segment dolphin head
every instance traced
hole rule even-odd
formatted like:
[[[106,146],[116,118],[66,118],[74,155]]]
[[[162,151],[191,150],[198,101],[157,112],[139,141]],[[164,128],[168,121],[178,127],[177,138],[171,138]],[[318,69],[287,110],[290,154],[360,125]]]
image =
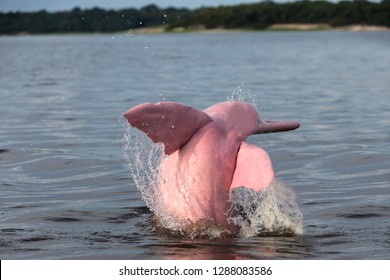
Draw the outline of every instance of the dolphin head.
[[[271,133],[276,132],[287,131],[296,129],[300,126],[299,122],[293,121],[275,121],[263,120],[260,116],[255,107],[247,103],[240,101],[227,101],[225,102],[218,103],[208,108],[204,112],[206,113],[214,120],[223,122],[226,128],[239,134],[244,139],[250,135],[255,134]]]

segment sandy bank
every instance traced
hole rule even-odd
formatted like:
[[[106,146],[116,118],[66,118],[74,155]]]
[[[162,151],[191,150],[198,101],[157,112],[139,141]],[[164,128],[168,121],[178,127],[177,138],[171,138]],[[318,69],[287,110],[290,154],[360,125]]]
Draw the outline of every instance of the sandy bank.
[[[329,30],[333,28],[328,24],[274,24],[270,26],[265,30],[278,31],[301,31],[320,30]]]
[[[355,31],[390,31],[390,28],[388,27],[383,26],[365,25],[349,25],[343,27],[335,28],[336,30]]]
[[[362,25],[351,25],[339,27],[333,27],[328,24],[274,24],[266,29],[257,31],[312,31],[323,30],[356,31],[390,31],[389,27],[382,26]],[[203,26],[180,27],[174,28],[167,31],[162,25],[157,27],[153,27],[132,29],[125,32],[127,34],[149,34],[172,33],[201,32],[204,33],[220,33],[235,32],[254,31],[256,30],[240,29],[228,29],[223,27],[211,29],[207,29]]]
[[[275,31],[284,30],[299,31],[322,30],[332,30],[353,31],[390,31],[390,28],[384,26],[362,25],[351,25],[339,27],[332,27],[331,25],[327,24],[274,24],[267,28],[267,30]]]
[[[148,27],[144,28],[140,28],[127,30],[125,33],[130,34],[154,34],[163,33],[165,32],[165,28],[163,27]]]

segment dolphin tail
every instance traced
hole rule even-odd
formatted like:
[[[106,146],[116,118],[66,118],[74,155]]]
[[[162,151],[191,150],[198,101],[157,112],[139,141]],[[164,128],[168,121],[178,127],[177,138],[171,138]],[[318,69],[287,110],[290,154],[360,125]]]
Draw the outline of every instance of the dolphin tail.
[[[207,114],[203,112],[182,104],[173,102],[160,102],[155,104],[149,103],[145,103],[137,106],[127,111],[124,115],[130,125],[139,129],[145,133],[155,143],[162,142],[164,145],[164,150],[165,154],[169,155],[176,151],[188,141],[198,129],[204,126],[212,120]]]

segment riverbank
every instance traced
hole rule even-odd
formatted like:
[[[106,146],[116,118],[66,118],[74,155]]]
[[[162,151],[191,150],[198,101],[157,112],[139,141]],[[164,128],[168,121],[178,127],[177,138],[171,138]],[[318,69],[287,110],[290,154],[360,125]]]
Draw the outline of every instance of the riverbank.
[[[390,31],[390,28],[384,26],[366,25],[350,25],[338,27],[332,27],[331,25],[327,24],[275,24],[273,25],[272,25],[268,28],[265,30],[278,31],[307,31],[328,30],[351,31]]]
[[[290,31],[338,31],[363,32],[390,31],[390,28],[385,26],[363,25],[351,25],[339,27],[333,27],[327,24],[275,24],[263,30],[245,29],[230,29],[221,27],[219,28],[208,29],[203,26],[180,27],[166,30],[165,26],[160,26],[132,29],[116,32],[116,34],[123,34],[127,36],[141,34],[158,34],[181,33],[207,33],[211,34],[216,33],[250,32],[267,32]],[[60,33],[50,33],[45,35],[74,35],[101,34],[98,32],[68,32],[64,33],[58,32]],[[38,35],[40,34],[31,34],[27,32],[22,32],[13,35],[23,36]],[[1,37],[7,34],[0,34]]]
[[[242,32],[249,31],[322,31],[320,30],[329,31],[350,31],[354,32],[365,31],[390,31],[390,28],[385,26],[367,25],[350,25],[338,27],[333,27],[328,24],[323,24],[274,24],[265,29],[261,30],[245,29],[229,29],[221,27],[217,28],[209,29],[202,25],[185,27],[179,27],[167,30],[164,26],[151,27],[145,28],[141,28],[133,29],[126,31],[126,33],[137,34],[149,34],[172,33],[186,33],[190,32],[213,33]]]

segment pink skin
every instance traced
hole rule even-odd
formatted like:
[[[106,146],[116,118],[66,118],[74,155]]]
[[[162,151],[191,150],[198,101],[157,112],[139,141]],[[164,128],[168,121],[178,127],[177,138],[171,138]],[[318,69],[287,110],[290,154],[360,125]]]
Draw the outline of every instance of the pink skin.
[[[161,141],[164,145],[164,151],[168,156],[163,158],[160,166],[158,187],[161,201],[169,214],[183,221],[189,220],[194,223],[205,220],[210,220],[229,229],[234,230],[234,226],[228,223],[227,214],[232,205],[229,199],[229,189],[243,186],[258,191],[264,190],[274,178],[274,172],[271,161],[268,155],[263,149],[246,143],[246,139],[249,135],[254,134],[293,130],[299,127],[299,122],[274,122],[261,120],[254,107],[246,103],[238,101],[228,101],[213,105],[203,112],[182,104],[171,102],[162,102],[155,104],[147,103],[137,106],[125,113],[125,117],[131,125],[146,133],[156,143]]]

